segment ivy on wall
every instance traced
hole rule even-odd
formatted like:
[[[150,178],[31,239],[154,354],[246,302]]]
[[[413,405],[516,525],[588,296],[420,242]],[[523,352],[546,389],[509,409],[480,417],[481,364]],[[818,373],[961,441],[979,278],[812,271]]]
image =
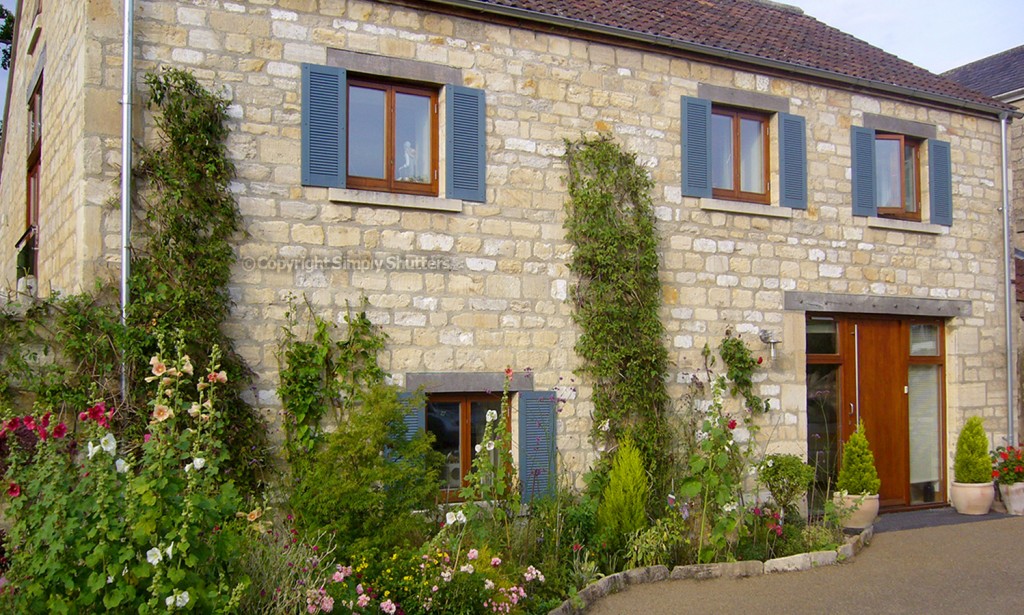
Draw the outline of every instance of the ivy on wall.
[[[668,361],[667,351],[663,343],[664,329],[658,313],[661,299],[657,237],[650,194],[654,183],[645,169],[639,165],[634,154],[627,153],[607,136],[566,142],[567,179],[569,198],[565,226],[574,250],[569,267],[578,280],[571,290],[573,317],[581,331],[575,350],[582,364],[578,372],[593,382],[593,423],[591,437],[599,449],[609,450],[624,437],[630,437],[641,451],[645,464],[655,478],[655,490],[664,486],[657,483],[669,473],[668,463],[670,434],[665,415],[669,400],[665,383]]]

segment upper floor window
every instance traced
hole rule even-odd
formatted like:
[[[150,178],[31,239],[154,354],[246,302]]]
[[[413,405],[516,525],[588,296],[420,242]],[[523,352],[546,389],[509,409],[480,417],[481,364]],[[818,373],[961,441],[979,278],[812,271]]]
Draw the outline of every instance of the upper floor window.
[[[897,134],[875,133],[875,187],[876,203],[879,216],[917,220],[921,219],[920,196],[919,141],[907,136]]]
[[[711,118],[711,150],[713,195],[717,198],[765,203],[769,202],[768,181],[769,174],[768,137],[768,117],[763,114],[741,110],[713,107]]]
[[[437,152],[438,148],[437,91],[428,88],[351,78],[348,81],[348,136],[347,171],[349,187],[416,194],[437,195]]]

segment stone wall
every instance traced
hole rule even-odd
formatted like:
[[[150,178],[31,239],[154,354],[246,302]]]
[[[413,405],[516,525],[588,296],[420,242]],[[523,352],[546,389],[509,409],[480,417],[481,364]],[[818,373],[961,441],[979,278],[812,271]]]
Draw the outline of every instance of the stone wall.
[[[252,401],[269,410],[277,407],[275,349],[288,293],[304,293],[319,311],[340,322],[348,304],[367,296],[371,316],[391,336],[382,362],[401,384],[410,372],[475,372],[532,367],[538,389],[567,382],[577,364],[572,348],[577,335],[565,300],[572,281],[564,232],[563,140],[600,132],[612,134],[651,169],[663,248],[664,318],[672,363],[672,395],[679,400],[686,375],[699,368],[702,345],[716,344],[729,326],[768,356],[755,333],[768,328],[782,337],[778,359],[768,362],[758,392],[770,399],[773,446],[802,452],[806,439],[803,314],[782,309],[786,290],[967,300],[972,314],[948,322],[946,378],[949,442],[966,414],[982,414],[993,433],[1005,430],[999,154],[999,122],[767,74],[375,2],[284,0],[201,2],[141,0],[138,4],[137,75],[171,64],[192,70],[207,87],[224,90],[232,100],[230,144],[239,173],[233,188],[246,224],[231,290],[236,306],[228,330],[257,374]],[[300,186],[301,62],[327,64],[332,48],[455,68],[465,84],[487,90],[487,204],[463,203],[458,213],[423,210],[430,203],[385,197],[385,205],[365,205],[355,192]],[[779,208],[777,191],[772,206],[746,206],[680,196],[680,96],[697,96],[701,83],[774,96],[808,121],[809,209],[805,212]],[[851,215],[850,128],[878,115],[930,124],[953,148],[954,226],[884,223]],[[585,383],[559,414],[559,447],[572,469],[589,463],[590,392]],[[89,97],[113,99],[120,44],[106,29],[87,43]],[[88,122],[89,204],[96,203],[116,168],[116,138],[99,119]],[[107,210],[102,226],[107,259],[117,253],[117,210]],[[154,138],[148,122],[140,138]]]

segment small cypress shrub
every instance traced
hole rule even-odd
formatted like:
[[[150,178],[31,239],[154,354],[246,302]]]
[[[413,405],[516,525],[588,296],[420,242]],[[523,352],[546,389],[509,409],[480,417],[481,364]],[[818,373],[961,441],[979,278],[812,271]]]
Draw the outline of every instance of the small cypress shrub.
[[[986,483],[992,481],[992,464],[989,451],[989,443],[980,417],[972,416],[966,422],[957,439],[954,464],[955,481],[961,483]]]
[[[639,450],[629,438],[623,438],[613,460],[608,483],[603,492],[597,512],[597,527],[602,538],[607,541],[611,550],[615,551],[625,544],[626,539],[634,533],[647,528],[646,505],[650,488],[649,482]]]
[[[838,489],[843,490],[852,495],[875,494],[879,493],[880,481],[875,466],[874,457],[867,438],[864,432],[863,422],[859,422],[856,431],[851,434],[844,448],[842,462],[837,482]]]

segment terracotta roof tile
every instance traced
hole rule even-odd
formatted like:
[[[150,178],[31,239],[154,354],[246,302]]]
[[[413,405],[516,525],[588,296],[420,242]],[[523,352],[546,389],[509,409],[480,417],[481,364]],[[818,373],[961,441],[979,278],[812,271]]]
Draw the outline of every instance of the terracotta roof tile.
[[[794,7],[755,0],[563,0],[471,0],[463,3],[515,9],[572,20],[586,24],[668,39],[670,43],[687,43],[838,74],[844,76],[946,97],[995,109],[1010,109],[1010,107],[943,77],[923,69],[815,19]]]

